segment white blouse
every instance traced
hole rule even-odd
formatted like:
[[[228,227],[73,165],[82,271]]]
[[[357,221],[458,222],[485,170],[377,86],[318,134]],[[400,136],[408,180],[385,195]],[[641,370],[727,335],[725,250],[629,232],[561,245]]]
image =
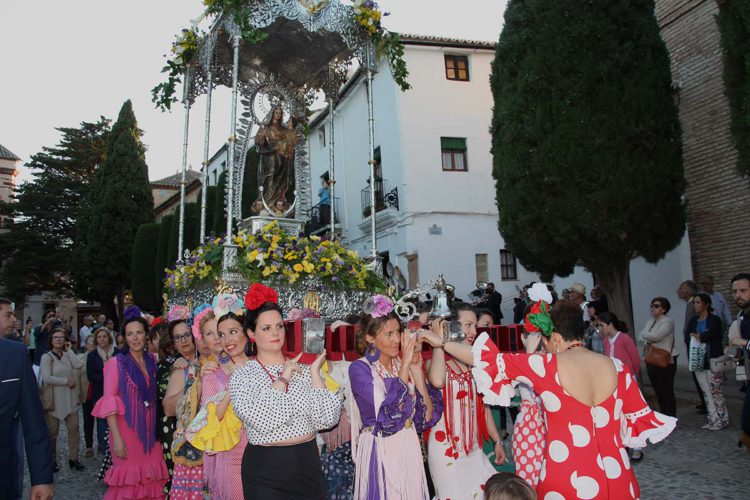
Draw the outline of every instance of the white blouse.
[[[302,371],[293,375],[289,383],[288,392],[284,392],[272,387],[272,381],[269,375],[257,361],[253,360],[233,373],[229,385],[232,407],[235,413],[244,422],[249,444],[260,445],[288,440],[334,427],[338,423],[342,408],[341,397],[325,388],[312,388],[309,365],[301,365]],[[275,378],[281,374],[283,365],[265,365],[266,370]]]

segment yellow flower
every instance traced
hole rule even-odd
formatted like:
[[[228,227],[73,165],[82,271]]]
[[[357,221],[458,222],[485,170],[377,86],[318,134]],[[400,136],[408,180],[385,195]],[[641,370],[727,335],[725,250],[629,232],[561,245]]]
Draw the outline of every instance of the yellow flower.
[[[329,259],[325,257],[324,257],[320,259],[321,263],[325,263],[330,262],[330,259]]]
[[[294,271],[298,272],[302,272],[304,269],[303,265],[299,263],[298,263],[293,266]]]
[[[314,272],[315,268],[313,264],[306,260],[302,262],[302,264],[304,268],[304,272],[309,274]]]
[[[247,254],[246,255],[246,259],[248,262],[252,262],[256,260],[258,256],[259,253],[257,249],[255,249]]]
[[[262,274],[265,278],[271,274],[271,267],[269,266],[267,266],[263,269]]]

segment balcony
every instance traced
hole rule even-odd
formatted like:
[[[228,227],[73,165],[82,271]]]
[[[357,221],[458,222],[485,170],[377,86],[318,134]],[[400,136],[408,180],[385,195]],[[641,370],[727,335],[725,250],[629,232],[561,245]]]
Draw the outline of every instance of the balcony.
[[[320,235],[330,230],[330,218],[331,214],[330,207],[324,206],[322,211],[321,208],[321,204],[319,203],[311,208],[310,217],[305,229],[305,234],[310,235]],[[334,201],[334,214],[335,226],[334,228],[337,234],[340,233],[340,219],[338,197]]]
[[[397,186],[385,193],[385,185],[383,179],[375,179],[375,211],[376,213],[391,207],[399,211],[399,200]],[[371,186],[367,185],[361,192],[361,203],[363,218],[368,218],[371,214]]]

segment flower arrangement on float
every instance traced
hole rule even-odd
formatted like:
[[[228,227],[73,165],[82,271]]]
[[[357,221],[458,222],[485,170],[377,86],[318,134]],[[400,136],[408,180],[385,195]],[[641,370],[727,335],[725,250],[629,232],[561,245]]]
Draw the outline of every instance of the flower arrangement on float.
[[[177,84],[181,83],[183,76],[192,62],[205,33],[197,30],[197,25],[207,16],[231,15],[234,21],[240,29],[242,40],[249,43],[262,43],[269,35],[264,31],[250,26],[249,19],[253,9],[262,8],[262,3],[257,0],[203,0],[205,11],[193,21],[191,28],[182,30],[172,45],[171,54],[162,70],[167,76],[166,81],[158,84],[152,90],[152,101],[159,110],[166,111],[171,110],[171,105],[179,101],[175,96]],[[352,0],[353,22],[371,39],[378,57],[385,57],[390,65],[394,80],[403,91],[412,88],[408,82],[408,71],[403,57],[404,49],[398,33],[388,31],[381,25],[381,19],[390,13],[381,11],[378,4],[371,0]],[[323,9],[330,0],[297,0],[312,14]]]
[[[251,282],[263,282],[273,285],[289,285],[302,284],[309,278],[314,278],[332,289],[378,290],[386,287],[382,279],[366,267],[366,262],[354,251],[348,249],[336,241],[323,240],[319,237],[300,234],[288,234],[275,220],[254,235],[243,231],[232,238],[232,243],[238,247],[237,271]],[[166,269],[165,287],[169,293],[192,289],[201,284],[211,282],[219,276],[222,270],[224,238],[216,238],[192,251],[189,257]]]

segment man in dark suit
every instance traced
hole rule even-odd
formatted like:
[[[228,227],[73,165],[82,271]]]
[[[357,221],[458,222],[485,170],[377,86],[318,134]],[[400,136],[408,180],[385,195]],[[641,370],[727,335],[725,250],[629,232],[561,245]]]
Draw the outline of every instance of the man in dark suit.
[[[52,461],[49,436],[45,422],[36,379],[27,353],[23,344],[0,338],[0,499],[13,499],[20,498],[23,486],[19,481],[16,472],[19,459],[16,444],[17,440],[16,431],[21,423],[23,433],[32,487],[30,496],[31,500],[45,500],[52,499],[54,493],[53,482]],[[15,320],[13,303],[7,299],[0,298],[0,333],[11,328]]]
[[[494,283],[491,282],[487,284],[486,292],[487,296],[486,301],[485,299],[483,306],[491,311],[494,315],[497,321],[497,325],[501,323],[504,316],[503,315],[501,310],[502,300],[502,295],[496,291]]]

